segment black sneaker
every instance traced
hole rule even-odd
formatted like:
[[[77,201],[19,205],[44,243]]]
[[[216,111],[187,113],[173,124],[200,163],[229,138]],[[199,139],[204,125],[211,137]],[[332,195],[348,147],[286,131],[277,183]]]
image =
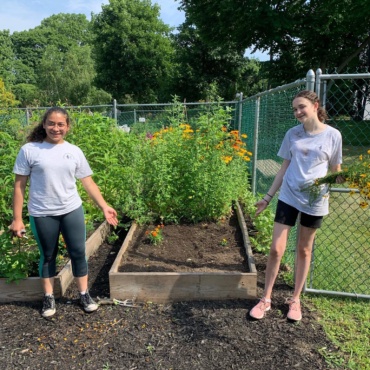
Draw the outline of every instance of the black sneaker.
[[[89,313],[97,310],[99,306],[98,305],[98,304],[94,302],[94,301],[91,297],[87,291],[85,294],[81,294],[80,292],[80,304],[82,305],[85,312],[89,312]]]
[[[43,299],[43,309],[42,307],[41,315],[46,318],[54,315],[56,311],[55,304],[55,299],[53,295],[49,296],[47,296],[45,295]]]

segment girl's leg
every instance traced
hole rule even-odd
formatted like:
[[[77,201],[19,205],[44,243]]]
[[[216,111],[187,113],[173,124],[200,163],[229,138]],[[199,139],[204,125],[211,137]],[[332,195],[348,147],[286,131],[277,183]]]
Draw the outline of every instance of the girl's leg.
[[[311,261],[311,257],[313,244],[317,229],[313,228],[309,228],[301,225],[300,230],[297,249],[297,256],[295,274],[295,286],[293,295],[292,300],[299,300],[300,295],[307,277],[310,266]]]
[[[61,222],[61,232],[67,247],[68,253],[71,260],[73,274],[78,285],[84,285],[84,281],[87,280],[88,268],[85,251],[86,234],[83,210],[82,206],[77,209],[63,216]],[[86,287],[82,287],[87,289],[87,284]]]
[[[85,245],[86,235],[83,208],[79,206],[79,208],[62,217],[61,231],[66,243],[71,261],[73,273],[80,295],[80,303],[86,312],[91,312],[96,311],[99,307],[90,296],[88,292],[88,266],[85,251]]]
[[[272,291],[279,269],[281,261],[285,251],[290,230],[291,226],[286,225],[275,222],[274,225],[272,243],[269,254],[266,269],[265,282],[264,297],[269,300],[271,299]]]
[[[264,293],[262,298],[257,305],[253,307],[249,313],[250,316],[255,319],[262,319],[265,315],[266,312],[270,310],[271,306],[271,297],[273,286],[275,282],[279,269],[281,260],[285,250],[288,238],[289,233],[291,226],[286,225],[276,222],[275,221],[274,225],[272,245],[271,246],[267,264],[266,269],[265,282],[265,286]]]
[[[60,230],[60,223],[58,217],[32,217],[31,215],[30,220],[31,229],[39,246],[40,254],[39,273],[43,290],[45,294],[53,294],[54,278],[56,271],[56,258],[58,251],[58,242]]]

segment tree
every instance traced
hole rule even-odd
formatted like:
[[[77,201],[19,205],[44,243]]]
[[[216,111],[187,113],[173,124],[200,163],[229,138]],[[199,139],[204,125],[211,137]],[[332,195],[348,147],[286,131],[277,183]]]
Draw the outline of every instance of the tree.
[[[91,39],[91,34],[88,21],[85,15],[81,14],[68,14],[60,13],[47,18],[42,21],[41,25],[27,31],[14,32],[11,37],[14,46],[14,50],[16,58],[21,60],[27,66],[33,69],[37,68],[47,47],[52,45],[56,47],[58,51],[65,52],[74,46],[83,46],[90,43]]]
[[[202,40],[196,27],[186,21],[178,28],[179,32],[173,36],[176,52],[175,60],[176,72],[174,87],[177,96],[184,98],[188,101],[195,101],[208,98],[206,95],[211,85],[216,86],[218,95],[227,100],[234,99],[237,92],[241,91],[253,93],[258,92],[258,82],[253,78],[258,76],[259,68],[259,62],[250,60],[244,57],[242,52],[235,51],[235,45],[231,43],[220,46],[213,46],[206,43]]]
[[[56,46],[48,46],[45,51],[37,72],[38,76],[38,86],[42,91],[43,97],[43,101],[48,104],[54,104],[58,101],[62,101],[74,105],[86,104],[90,92],[92,88],[92,83],[95,76],[95,72],[92,58],[90,46],[77,46],[75,45],[64,53],[60,52]]]
[[[354,63],[358,63],[360,53],[366,49],[370,42],[370,12],[368,1],[348,0],[343,1],[333,0],[324,1],[314,0],[270,0],[266,1],[254,0],[221,0],[217,1],[205,0],[181,0],[181,7],[187,14],[189,18],[198,28],[203,39],[210,43],[219,45],[233,42],[241,49],[252,47],[269,52],[275,65],[283,65],[290,60],[289,55],[294,52],[295,57],[289,69],[286,64],[286,73],[281,83],[290,82],[300,76],[311,68],[326,68],[338,66],[342,69]]]
[[[0,77],[0,107],[4,108],[5,107],[13,107],[17,105],[18,105],[19,102],[16,100],[14,94],[13,94],[8,90],[7,90],[3,80]]]
[[[0,58],[0,76],[4,82],[8,85],[12,85],[15,80],[14,68],[13,66],[15,61],[15,57],[9,32],[8,30],[3,30],[5,31],[0,31],[0,47],[1,51]]]
[[[15,85],[13,89],[23,106],[33,104],[50,105],[61,101],[76,105],[91,103],[106,103],[111,100],[111,95],[100,89],[94,88],[93,84],[96,73],[93,60],[91,56],[91,37],[90,23],[84,14],[68,14],[60,13],[47,18],[42,21],[40,26],[28,31],[16,32],[11,36],[15,52],[15,61],[14,65],[16,78]]]
[[[172,75],[172,68],[171,59],[173,55],[173,50],[169,36],[170,28],[159,19],[159,8],[156,4],[152,6],[150,0],[110,0],[109,4],[102,6],[102,12],[92,17],[92,28],[95,36],[94,45],[97,76],[97,86],[109,92],[117,99],[123,102],[129,99],[139,102],[154,102],[169,99],[168,82]]]

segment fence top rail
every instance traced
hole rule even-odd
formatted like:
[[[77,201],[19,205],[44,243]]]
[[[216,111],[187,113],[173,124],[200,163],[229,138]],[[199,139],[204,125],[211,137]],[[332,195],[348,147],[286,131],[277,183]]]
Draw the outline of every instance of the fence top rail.
[[[357,79],[366,78],[366,79],[370,78],[370,73],[359,73],[357,74],[319,74],[318,73],[317,78],[322,79],[330,79],[334,80],[341,79]]]
[[[281,91],[290,89],[291,88],[297,87],[301,85],[306,83],[306,78],[298,80],[297,80],[294,82],[288,84],[282,85],[277,87],[254,95],[245,99],[244,101],[255,99],[262,96],[273,94],[273,93]]]
[[[46,110],[52,108],[53,106],[46,107],[36,106],[34,107],[10,107],[4,108],[6,107],[0,107],[0,109],[15,110],[26,110],[24,111],[31,110]],[[62,106],[63,109],[80,109],[95,108],[112,107],[112,104],[107,105],[109,104],[104,105],[102,104],[103,105],[99,105],[79,106]]]
[[[141,104],[137,103],[123,104],[118,104],[117,102],[116,106],[119,107],[130,107],[134,106],[143,107],[153,107],[164,106],[172,106],[175,104],[173,103],[159,103]],[[214,102],[190,102],[182,103],[182,104],[187,106],[194,105],[213,105],[218,102],[212,101]],[[240,102],[238,101],[221,101],[220,103],[224,105],[225,104],[235,104]]]

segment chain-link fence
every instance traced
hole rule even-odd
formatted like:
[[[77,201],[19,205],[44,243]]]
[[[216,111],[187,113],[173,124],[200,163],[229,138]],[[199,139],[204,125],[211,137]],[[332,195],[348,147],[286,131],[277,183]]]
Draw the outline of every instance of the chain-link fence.
[[[250,166],[252,177],[252,189],[255,194],[267,192],[282,162],[276,155],[287,130],[297,124],[291,108],[292,101],[297,92],[303,89],[316,90],[329,115],[328,123],[342,132],[344,165],[349,164],[370,148],[370,106],[369,93],[370,73],[338,75],[327,75],[318,70],[316,76],[313,71],[309,71],[306,78],[250,97],[242,101],[242,110],[241,131],[248,134],[247,145],[253,151],[253,161]],[[324,218],[323,227],[318,231],[313,252],[311,267],[305,291],[310,292],[370,298],[370,212],[360,208],[358,194],[353,195],[353,189],[348,189],[344,186],[331,189],[330,214]],[[298,228],[294,227],[291,231],[285,256],[285,262],[294,266]],[[271,206],[276,208],[276,196]]]
[[[150,132],[154,132],[162,128],[171,124],[171,118],[174,113],[174,104],[170,103],[162,104],[117,104],[115,103],[113,108],[114,116],[118,125],[126,131],[140,132],[145,131]],[[182,111],[177,113],[183,114],[184,122],[194,126],[196,125],[196,120],[200,113],[214,109],[216,103],[212,102],[200,102],[198,103],[183,103],[178,105],[178,109]],[[237,125],[238,117],[239,101],[230,101],[226,102],[218,102],[216,106],[227,107],[231,108],[232,116],[229,123],[231,127],[235,127]]]
[[[243,99],[241,93],[239,101],[221,102],[217,105],[232,108],[230,127],[246,134],[247,149],[253,151],[253,160],[250,164],[251,183],[254,194],[263,194],[267,192],[282,162],[276,155],[287,130],[297,124],[292,111],[291,104],[295,95],[302,89],[316,90],[329,115],[329,124],[341,131],[343,139],[344,165],[348,164],[370,148],[370,126],[369,73],[345,74],[322,74],[320,70],[315,74],[311,69],[305,77],[292,83]],[[308,277],[306,291],[312,292],[353,296],[370,298],[370,210],[362,210],[358,205],[357,195],[343,186],[331,189],[330,214],[324,218],[324,225],[317,233],[310,272]],[[119,104],[115,101],[110,105],[66,107],[66,109],[93,114],[97,112],[114,119],[121,128],[128,132],[153,132],[166,125],[170,122],[174,104]],[[11,122],[12,118],[21,125],[26,125],[34,121],[47,107],[39,107],[20,110],[13,109],[0,115],[0,126],[5,122],[14,128]],[[214,108],[213,102],[182,103],[185,123],[195,124],[197,116],[200,112]],[[294,266],[298,228],[296,227],[291,230],[284,262]],[[276,196],[270,206],[276,208]]]
[[[107,105],[81,106],[63,106],[68,112],[83,112],[91,115],[98,113],[114,119],[119,127],[128,132],[154,132],[162,128],[171,124],[171,118],[173,117],[176,105],[172,103],[152,104],[118,104],[114,99],[113,104]],[[239,111],[240,101],[221,101],[216,103],[212,102],[184,103],[178,105],[179,113],[183,114],[184,122],[195,126],[197,117],[202,113],[213,109],[216,107],[230,108],[231,116],[229,124],[231,128],[237,128],[239,117]],[[15,108],[1,109],[0,116],[0,127],[7,125],[14,126],[25,126],[35,122],[39,122],[41,116],[49,107],[30,107],[28,108]]]

